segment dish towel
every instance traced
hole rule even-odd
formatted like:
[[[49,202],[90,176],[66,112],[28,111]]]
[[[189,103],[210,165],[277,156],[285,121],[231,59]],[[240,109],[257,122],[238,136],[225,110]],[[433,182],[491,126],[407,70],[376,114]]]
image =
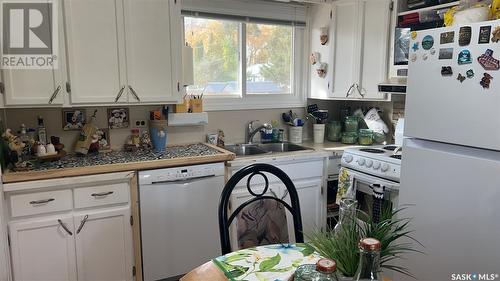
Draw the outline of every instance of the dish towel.
[[[339,171],[339,175],[338,188],[336,199],[336,203],[339,204],[341,199],[344,198],[348,198],[355,199],[355,192],[353,184],[354,179],[352,175],[350,174],[348,169],[341,167]]]
[[[213,259],[214,264],[222,271],[229,280],[268,281],[285,281],[292,280],[292,277],[298,266],[304,264],[315,264],[321,257],[314,250],[311,246],[303,243],[295,244],[279,244],[255,247],[241,250]]]

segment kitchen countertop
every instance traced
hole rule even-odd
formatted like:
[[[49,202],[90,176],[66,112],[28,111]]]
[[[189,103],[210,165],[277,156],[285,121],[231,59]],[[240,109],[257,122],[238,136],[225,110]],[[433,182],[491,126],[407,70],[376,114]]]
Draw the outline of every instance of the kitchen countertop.
[[[345,144],[338,142],[334,142],[326,141],[325,139],[324,143],[317,144],[315,143],[311,140],[304,140],[302,144],[299,144],[305,147],[311,148],[317,151],[331,151],[336,155],[341,155],[346,148],[350,148],[359,147],[361,146],[357,144],[352,145],[350,144]]]
[[[235,155],[232,153],[209,144],[197,143],[199,144],[177,145],[168,147],[166,151],[161,153],[156,153],[149,150],[139,150],[135,152],[116,151],[107,153],[96,154],[84,156],[72,155],[68,155],[57,161],[40,163],[40,165],[29,171],[23,171],[17,172],[7,171],[2,177],[3,182],[7,183],[75,176],[135,170],[153,169],[187,165],[228,161],[234,159]]]

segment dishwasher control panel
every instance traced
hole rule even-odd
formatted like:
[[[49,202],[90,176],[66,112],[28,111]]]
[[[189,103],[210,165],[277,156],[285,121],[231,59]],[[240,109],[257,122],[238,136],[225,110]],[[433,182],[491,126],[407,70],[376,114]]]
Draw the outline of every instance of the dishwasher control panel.
[[[144,171],[139,171],[139,184],[149,184],[165,182],[173,181],[186,180],[194,178],[198,178],[212,176],[224,176],[224,163],[215,163],[213,164],[209,164],[188,166],[172,168]]]

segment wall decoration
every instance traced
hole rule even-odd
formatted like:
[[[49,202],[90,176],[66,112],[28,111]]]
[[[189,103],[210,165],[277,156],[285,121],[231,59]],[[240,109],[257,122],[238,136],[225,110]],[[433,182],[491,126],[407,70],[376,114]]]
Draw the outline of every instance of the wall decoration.
[[[449,32],[445,32],[440,34],[440,44],[445,44],[452,43],[454,42],[454,38],[455,32],[453,31]]]
[[[485,70],[496,70],[500,69],[500,62],[499,60],[494,58],[493,55],[493,50],[489,49],[487,49],[485,53],[478,57],[478,61]]]
[[[328,41],[329,40],[328,31],[328,27],[321,27],[320,30],[320,41],[321,45],[325,45]]]
[[[467,70],[466,74],[467,78],[471,79],[472,78],[473,78],[475,74],[473,70],[474,69],[471,69]]]
[[[458,59],[458,63],[459,65],[468,64],[472,63],[471,54],[469,50],[462,50],[459,54]]]
[[[320,63],[316,70],[318,75],[320,78],[324,78],[326,76],[327,70],[327,64],[325,63]]]
[[[483,88],[484,89],[489,89],[491,81],[492,78],[493,80],[493,78],[490,74],[486,73],[485,74],[484,72],[483,77],[480,82],[480,84]]]
[[[419,51],[419,42],[414,42],[413,46],[412,47],[412,48],[415,53],[418,49]]]
[[[431,55],[435,55],[436,53],[436,49],[435,48],[431,48],[429,52],[430,52]]]
[[[462,84],[463,82],[466,78],[467,77],[465,77],[460,73],[459,73],[457,77],[457,80],[461,82]]]
[[[414,53],[413,52],[410,56],[410,60],[413,62],[415,62],[417,59],[417,55]]]
[[[483,26],[481,27],[480,28],[478,42],[478,44],[484,44],[489,43],[490,39],[491,31],[491,26]]]
[[[434,43],[434,38],[430,35],[426,35],[422,40],[422,48],[425,50],[429,50],[433,47]]]
[[[63,129],[64,131],[77,130],[81,130],[85,124],[86,114],[86,110],[84,109],[78,109],[72,108],[70,109],[63,109],[62,112],[62,123]]]
[[[469,26],[463,26],[465,27],[461,27],[459,31],[459,45],[461,46],[465,46],[470,44],[472,32],[472,28]]]
[[[320,53],[318,52],[314,52],[310,54],[309,60],[311,65],[315,65],[316,63],[320,61]]]
[[[110,150],[111,146],[110,133],[109,129],[105,128],[107,129],[98,129],[96,133],[97,135],[98,143],[100,152],[101,151],[106,150]]]
[[[453,48],[444,48],[439,50],[439,57],[437,57],[441,60],[448,59],[452,59],[453,57]]]
[[[441,71],[441,75],[444,76],[449,76],[453,75],[452,67],[450,66],[442,66]]]
[[[422,56],[422,58],[424,61],[428,59],[428,54],[426,53],[425,52]]]
[[[114,129],[127,128],[129,127],[129,109],[127,108],[108,108],[108,125],[110,129]]]
[[[498,26],[493,30],[492,35],[491,41],[497,43],[500,41],[500,26]]]

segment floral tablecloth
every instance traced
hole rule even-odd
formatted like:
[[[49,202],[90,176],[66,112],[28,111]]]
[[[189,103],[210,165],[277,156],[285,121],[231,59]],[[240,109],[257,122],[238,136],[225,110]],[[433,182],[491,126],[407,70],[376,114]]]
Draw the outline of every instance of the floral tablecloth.
[[[266,281],[285,281],[289,280],[299,265],[304,264],[315,264],[321,257],[314,250],[311,246],[301,243],[295,244],[279,244],[255,247],[241,250],[213,259],[214,264],[221,270],[229,280]]]

